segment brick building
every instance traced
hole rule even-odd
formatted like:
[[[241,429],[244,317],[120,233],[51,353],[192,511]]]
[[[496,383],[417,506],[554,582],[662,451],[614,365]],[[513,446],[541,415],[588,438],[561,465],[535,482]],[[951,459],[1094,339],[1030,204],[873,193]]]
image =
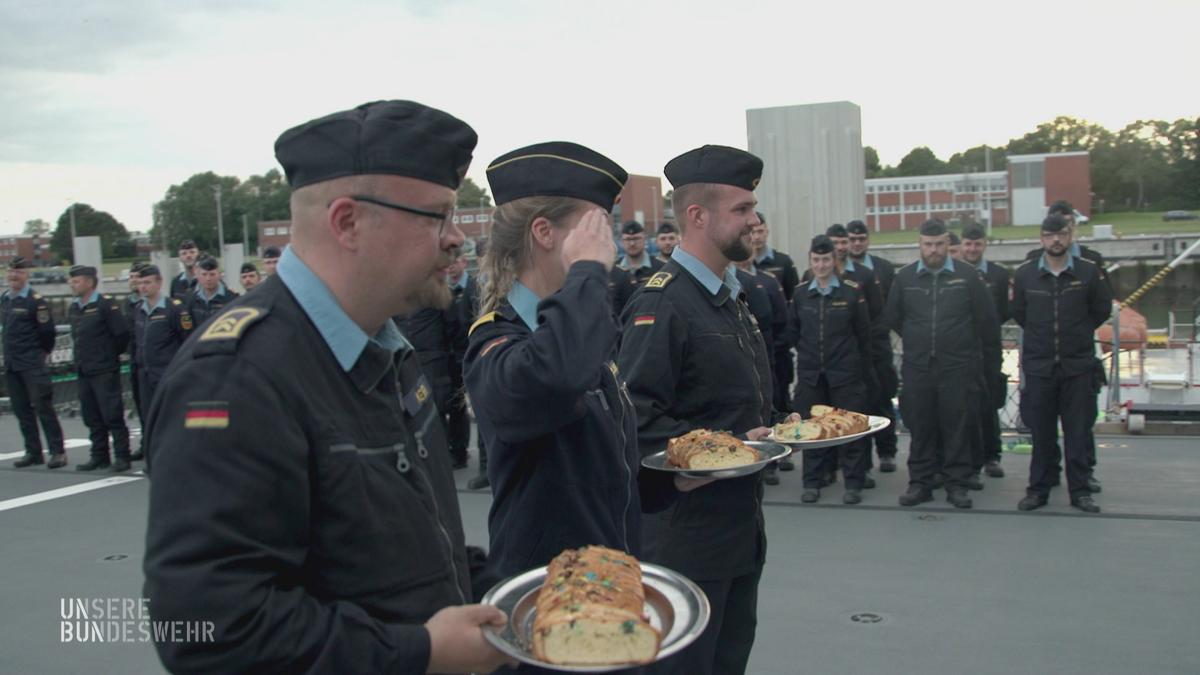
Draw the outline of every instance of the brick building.
[[[998,225],[1040,225],[1049,204],[1058,199],[1067,199],[1084,215],[1090,215],[1091,194],[1089,156],[1086,152],[1009,156],[1006,170],[976,173],[869,179],[865,180],[866,224],[874,231],[914,230],[929,218]]]
[[[35,235],[21,234],[0,237],[0,258],[6,261],[18,256],[21,256],[34,261],[39,265],[54,265],[58,262],[50,259],[51,254],[49,249],[50,235]]]
[[[278,220],[276,221],[261,221],[257,222],[258,236],[258,254],[261,255],[262,250],[269,246],[277,246],[281,249],[290,243],[291,220]]]

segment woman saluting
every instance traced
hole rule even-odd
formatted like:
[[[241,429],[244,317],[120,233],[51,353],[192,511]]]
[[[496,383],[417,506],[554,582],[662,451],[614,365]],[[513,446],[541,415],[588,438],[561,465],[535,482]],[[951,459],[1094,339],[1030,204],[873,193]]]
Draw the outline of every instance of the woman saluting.
[[[616,253],[608,217],[628,174],[610,159],[575,143],[553,142],[522,148],[496,159],[486,172],[497,206],[487,250],[481,262],[480,318],[471,329],[463,373],[489,457],[488,474],[495,499],[489,515],[490,564],[504,576],[544,565],[563,550],[595,543],[639,555],[641,537],[635,414],[615,361],[619,332],[611,311],[608,274]]]

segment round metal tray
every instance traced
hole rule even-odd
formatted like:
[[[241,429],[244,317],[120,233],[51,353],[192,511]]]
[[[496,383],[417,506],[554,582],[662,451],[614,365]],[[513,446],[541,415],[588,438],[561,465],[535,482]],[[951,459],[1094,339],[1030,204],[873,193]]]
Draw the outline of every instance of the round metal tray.
[[[709,620],[710,610],[708,599],[698,586],[678,573],[657,565],[641,563],[645,600],[644,611],[651,625],[661,632],[662,637],[656,661],[675,654],[692,642],[703,632]],[[621,664],[598,666],[566,666],[539,661],[533,657],[531,635],[536,612],[536,599],[547,574],[547,567],[540,567],[506,579],[487,592],[480,602],[496,606],[508,614],[508,623],[502,628],[490,626],[484,628],[485,638],[500,650],[524,663],[565,672],[598,673],[633,667],[638,664]]]
[[[665,451],[645,457],[642,461],[642,466],[657,470],[680,474],[684,477],[706,479],[725,479],[749,475],[762,470],[771,462],[788,456],[793,451],[786,445],[772,441],[745,441],[746,445],[755,448],[763,458],[756,462],[739,466],[710,469],[684,469],[676,467],[666,467],[667,455]]]
[[[867,431],[851,435],[836,438],[811,441],[800,441],[776,439],[772,430],[768,440],[779,443],[783,443],[796,449],[816,449],[836,446],[849,443],[877,432],[891,425],[891,420],[885,417],[871,415],[869,419],[869,427]]]

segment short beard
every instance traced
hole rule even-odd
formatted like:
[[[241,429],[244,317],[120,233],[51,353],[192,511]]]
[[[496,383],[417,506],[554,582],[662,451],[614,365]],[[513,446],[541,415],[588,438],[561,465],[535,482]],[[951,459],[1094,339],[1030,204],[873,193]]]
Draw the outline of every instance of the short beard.
[[[436,275],[421,287],[417,295],[417,304],[421,307],[429,307],[440,310],[448,309],[453,301],[453,295],[443,275]]]
[[[940,268],[945,265],[946,257],[942,257],[937,263],[936,265],[926,258],[922,257],[922,262],[929,268]]]
[[[1056,258],[1063,257],[1069,251],[1065,246],[1060,252],[1056,252],[1051,248],[1046,248],[1045,252],[1049,255]]]
[[[728,244],[722,247],[721,251],[725,258],[733,262],[740,262],[745,261],[751,258],[752,252],[750,247],[738,237]]]

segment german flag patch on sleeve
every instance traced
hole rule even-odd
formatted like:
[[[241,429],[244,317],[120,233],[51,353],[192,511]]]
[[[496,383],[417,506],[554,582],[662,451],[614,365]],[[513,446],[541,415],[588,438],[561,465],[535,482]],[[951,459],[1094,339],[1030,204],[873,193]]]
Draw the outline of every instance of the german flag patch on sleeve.
[[[224,429],[229,427],[228,401],[198,401],[189,403],[185,421],[185,429]]]
[[[644,326],[653,325],[655,321],[655,315],[643,315],[635,317],[634,322],[634,326]]]
[[[508,337],[503,337],[498,339],[494,340],[485,346],[480,352],[480,357],[484,356],[495,347],[508,341]]]

